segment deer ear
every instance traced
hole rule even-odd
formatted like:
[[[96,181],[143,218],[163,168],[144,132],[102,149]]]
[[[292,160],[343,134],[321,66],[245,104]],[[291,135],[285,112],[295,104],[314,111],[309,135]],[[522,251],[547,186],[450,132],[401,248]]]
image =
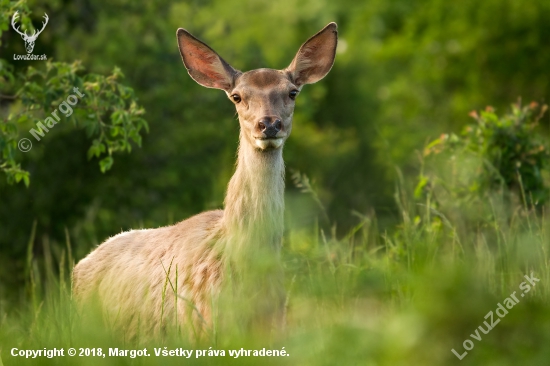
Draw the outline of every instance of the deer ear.
[[[337,23],[331,22],[320,31],[305,42],[300,48],[287,70],[290,74],[294,82],[298,86],[314,83],[322,79],[330,70],[334,62],[337,43]]]
[[[189,74],[196,82],[205,87],[221,89],[229,92],[234,86],[234,81],[236,76],[239,72],[233,68],[226,62],[213,50],[207,45],[196,38],[184,29],[180,28],[177,31],[177,35],[179,50],[184,64]]]

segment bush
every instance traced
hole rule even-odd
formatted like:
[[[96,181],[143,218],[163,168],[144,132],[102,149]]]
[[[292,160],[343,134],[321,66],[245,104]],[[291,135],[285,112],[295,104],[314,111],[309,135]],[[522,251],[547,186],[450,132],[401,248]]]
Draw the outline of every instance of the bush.
[[[446,177],[433,175],[431,167],[422,171],[415,193],[417,198],[427,191],[434,191],[435,185],[443,185],[448,193],[455,198],[470,200],[485,196],[489,193],[497,191],[502,192],[507,191],[520,198],[527,207],[542,207],[550,197],[548,185],[549,161],[550,154],[546,142],[541,139],[537,127],[549,106],[533,102],[523,107],[520,102],[512,105],[511,113],[499,117],[490,105],[481,112],[473,111],[469,114],[476,122],[465,127],[461,135],[445,134],[428,144],[423,154],[429,164],[439,160],[440,169],[445,164],[450,175]],[[461,165],[460,169],[454,169],[456,164]],[[444,160],[439,159],[436,155],[440,155]],[[425,170],[431,171],[425,174]]]

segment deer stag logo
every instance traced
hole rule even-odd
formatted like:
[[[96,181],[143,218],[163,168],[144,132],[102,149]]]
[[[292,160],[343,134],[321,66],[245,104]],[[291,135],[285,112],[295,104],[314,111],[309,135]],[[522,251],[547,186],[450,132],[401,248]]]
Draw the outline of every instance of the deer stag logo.
[[[44,17],[45,21],[43,23],[42,29],[38,31],[35,30],[33,34],[29,36],[26,32],[21,32],[17,26],[16,28],[16,20],[19,15],[17,10],[12,18],[11,24],[13,29],[20,34],[23,39],[25,43],[25,46],[27,53],[31,54],[34,48],[35,42],[39,34],[43,31],[47,24],[49,19],[48,15],[45,13]]]

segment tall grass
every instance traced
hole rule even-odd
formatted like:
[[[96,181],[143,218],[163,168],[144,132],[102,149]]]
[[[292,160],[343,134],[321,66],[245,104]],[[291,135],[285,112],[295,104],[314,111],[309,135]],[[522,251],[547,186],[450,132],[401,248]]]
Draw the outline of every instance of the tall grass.
[[[358,224],[346,235],[339,237],[335,229],[318,223],[304,227],[291,227],[285,236],[283,253],[287,296],[286,328],[269,333],[218,326],[220,320],[239,319],[232,314],[219,313],[206,335],[188,336],[184,325],[166,318],[167,330],[163,338],[151,339],[147,334],[129,342],[95,312],[82,317],[71,300],[70,285],[74,246],[67,232],[65,245],[52,245],[44,238],[41,259],[34,256],[35,226],[29,236],[25,300],[15,304],[0,302],[0,343],[2,360],[5,365],[31,364],[88,365],[211,364],[276,365],[447,365],[460,363],[467,365],[547,365],[550,354],[550,269],[550,221],[546,209],[531,209],[517,200],[508,200],[506,191],[488,193],[475,202],[434,204],[435,196],[427,195],[423,201],[414,200],[404,184],[400,182],[395,192],[400,214],[399,224],[390,230],[379,230],[376,215],[358,216]],[[68,357],[27,359],[9,356],[13,347],[21,349],[66,348],[102,348],[104,354],[111,348],[136,349],[146,347],[152,356],[139,358],[121,357]],[[531,273],[540,280],[487,335],[480,332],[481,340],[473,340],[471,336],[485,320],[485,316],[513,292],[520,294],[519,286]],[[154,347],[226,350],[226,356],[190,358],[154,356]],[[229,349],[260,349],[264,348],[288,351],[289,357],[229,357]],[[176,287],[169,279],[169,272],[178,270],[167,263],[163,295],[167,301],[187,301],[177,296],[170,296]],[[475,347],[460,361],[450,350],[464,353],[463,341],[471,339]]]

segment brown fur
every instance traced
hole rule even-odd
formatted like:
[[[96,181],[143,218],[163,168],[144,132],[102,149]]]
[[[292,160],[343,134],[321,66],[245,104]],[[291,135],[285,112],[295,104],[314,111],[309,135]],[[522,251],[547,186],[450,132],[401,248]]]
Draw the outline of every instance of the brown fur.
[[[225,278],[229,273],[233,279],[242,280],[259,276],[254,282],[258,287],[246,294],[240,293],[242,299],[253,302],[257,301],[266,305],[259,312],[271,307],[278,308],[282,302],[281,271],[279,263],[279,250],[283,233],[284,195],[284,165],[281,148],[291,132],[294,103],[289,96],[289,90],[300,90],[304,84],[316,82],[328,72],[333,63],[336,44],[336,25],[331,23],[302,46],[289,68],[285,70],[260,69],[242,73],[234,69],[206,45],[182,29],[178,29],[178,41],[183,61],[191,77],[201,85],[225,90],[229,98],[238,93],[242,100],[236,104],[241,128],[236,171],[228,185],[224,210],[204,212],[174,225],[160,228],[125,232],[110,238],[77,264],[73,272],[73,295],[82,305],[94,298],[98,299],[108,320],[132,338],[140,334],[158,335],[167,323],[176,320],[181,324],[191,321],[194,326],[202,326],[203,318],[209,325],[212,319],[212,303],[220,293]],[[264,116],[274,116],[282,121],[281,129],[275,137],[283,142],[278,146],[267,139],[258,126],[258,121]],[[271,259],[261,265],[257,264],[263,257]],[[170,289],[173,284],[178,296]]]

